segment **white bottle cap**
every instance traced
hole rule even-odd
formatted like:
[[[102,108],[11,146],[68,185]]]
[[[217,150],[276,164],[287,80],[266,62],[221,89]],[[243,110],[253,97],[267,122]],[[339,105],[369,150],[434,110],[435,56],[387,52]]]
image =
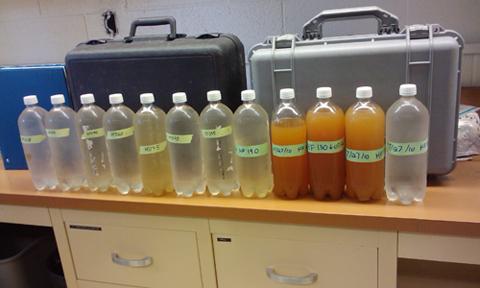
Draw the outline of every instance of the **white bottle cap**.
[[[327,99],[332,97],[332,91],[331,87],[318,87],[316,90],[316,97],[320,99]]]
[[[120,93],[109,94],[109,102],[111,105],[118,104],[122,104],[124,102],[123,97],[124,96]]]
[[[177,92],[172,94],[172,99],[173,103],[177,104],[178,103],[183,103],[187,102],[187,96],[185,92]]]
[[[209,102],[220,101],[222,97],[221,96],[221,92],[218,90],[207,91],[207,99]]]
[[[88,93],[86,94],[82,94],[80,97],[81,104],[85,105],[86,104],[90,104],[95,103],[95,99],[93,94],[92,93]]]
[[[30,95],[23,97],[24,106],[25,105],[34,105],[38,103],[38,100],[36,95]]]
[[[401,84],[399,88],[399,95],[402,96],[415,96],[417,93],[417,86],[414,84]]]
[[[290,88],[285,88],[280,90],[280,99],[294,99],[295,97],[295,93],[294,89]]]
[[[243,90],[241,93],[241,100],[244,101],[252,101],[256,99],[256,97],[255,90]]]
[[[140,95],[140,100],[141,104],[150,104],[154,103],[155,100],[154,95],[153,93],[143,93],[141,94]]]
[[[368,86],[361,86],[356,89],[356,98],[361,99],[367,99],[372,97],[372,87]]]
[[[55,94],[55,95],[50,96],[51,102],[52,105],[56,105],[65,103],[65,99],[63,94]]]

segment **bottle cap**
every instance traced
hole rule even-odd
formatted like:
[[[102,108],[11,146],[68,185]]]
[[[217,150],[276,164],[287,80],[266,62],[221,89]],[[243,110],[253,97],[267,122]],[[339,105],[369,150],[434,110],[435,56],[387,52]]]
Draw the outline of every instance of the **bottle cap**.
[[[290,88],[285,88],[280,90],[280,99],[285,99],[283,100],[290,99],[294,99],[295,97],[295,93],[294,89]]]
[[[241,93],[241,100],[244,101],[251,101],[256,99],[256,95],[254,90],[243,90]]]
[[[63,94],[55,94],[55,95],[50,96],[51,102],[52,105],[56,105],[65,103],[65,99]]]
[[[154,95],[153,93],[143,93],[141,94],[140,95],[140,103],[143,104],[150,104],[154,103],[155,100]]]
[[[111,105],[118,104],[122,104],[124,102],[123,97],[124,96],[120,93],[109,94],[109,102]]]
[[[372,97],[372,87],[368,86],[361,86],[356,89],[356,98],[361,99],[367,99]]]
[[[207,100],[210,102],[216,101],[220,101],[221,99],[221,92],[218,90],[207,91]]]
[[[316,97],[320,99],[327,99],[332,97],[332,91],[331,87],[318,87],[316,90]]]
[[[402,96],[415,96],[417,93],[417,88],[415,84],[401,84],[399,88],[399,95]]]
[[[185,92],[177,92],[172,94],[172,99],[173,103],[177,104],[178,103],[183,103],[187,102],[187,96]]]
[[[27,95],[29,96],[24,96],[23,99],[24,105],[34,105],[38,103],[38,100],[36,95]]]
[[[95,99],[93,94],[92,93],[88,93],[86,94],[82,94],[80,97],[81,104],[85,105],[86,104],[90,104],[95,103]]]

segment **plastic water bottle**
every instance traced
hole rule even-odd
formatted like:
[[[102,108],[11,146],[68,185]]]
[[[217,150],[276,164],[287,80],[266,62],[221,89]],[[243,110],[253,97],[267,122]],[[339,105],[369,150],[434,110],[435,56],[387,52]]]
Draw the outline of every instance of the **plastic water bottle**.
[[[80,98],[82,105],[77,114],[78,118],[81,136],[81,145],[85,161],[85,175],[88,186],[91,191],[96,191],[98,190],[103,192],[107,190],[111,184],[112,179],[105,140],[105,132],[103,126],[103,118],[105,111],[95,104],[94,94],[82,94]]]
[[[427,183],[428,145],[429,121],[429,113],[426,107],[418,100],[415,97],[417,91],[415,84],[402,84],[399,89],[400,98],[388,109],[386,116],[386,139],[387,143],[386,166],[386,190],[387,196],[390,201],[398,201],[403,204],[410,204],[414,201],[422,201],[424,197]]]
[[[194,193],[201,194],[205,193],[205,182],[203,166],[202,162],[199,117],[197,112],[190,106],[186,104],[187,100],[186,94],[182,92],[172,94],[172,99],[175,106],[171,108],[166,117],[166,127],[168,146],[170,156],[172,171],[174,188],[178,196],[191,197]]]
[[[119,192],[124,195],[128,194],[131,189],[136,193],[142,192],[143,186],[141,177],[134,133],[134,112],[129,108],[123,104],[123,95],[119,93],[109,95],[109,101],[112,106],[108,109],[103,118],[103,124],[106,135],[106,141],[108,153],[113,179],[113,184]]]
[[[217,90],[207,92],[207,98],[209,103],[203,110],[200,115],[200,123],[202,135],[202,155],[206,174],[208,190],[211,195],[216,196],[220,194],[224,196],[229,196],[232,192],[239,189],[234,168],[234,142],[232,130],[233,113],[228,107],[220,102],[221,98],[221,93]]]
[[[64,105],[65,101],[63,94],[51,95],[52,109],[47,113],[45,122],[46,130],[49,141],[50,147],[53,157],[53,161],[60,189],[63,191],[67,191],[71,189],[75,191],[80,189],[84,184],[84,162],[80,145],[80,135],[78,127],[77,115],[71,108]]]
[[[241,191],[244,196],[248,198],[254,197],[263,198],[267,196],[273,189],[273,177],[271,165],[270,140],[269,129],[269,120],[268,115],[262,107],[254,102],[256,97],[254,90],[245,90],[241,92],[241,97],[243,104],[234,112],[233,128],[236,152],[235,161],[236,169]]]
[[[33,95],[23,97],[24,103],[26,107],[19,116],[18,121],[18,126],[24,153],[31,175],[34,187],[40,191],[46,189],[55,189],[58,184],[52,160],[52,156],[46,135],[44,124],[45,116],[47,111],[36,105],[38,102],[37,96]]]
[[[153,104],[155,99],[153,93],[144,93],[140,95],[140,101],[142,106],[137,112],[135,116],[135,132],[137,148],[139,155],[140,168],[145,192],[158,196],[162,195],[166,192],[173,192],[173,188],[171,171],[165,132],[165,112]]]
[[[272,116],[271,127],[272,155],[272,167],[274,178],[274,184],[273,191],[276,196],[290,199],[294,199],[307,194],[308,190],[309,179],[307,152],[306,146],[307,138],[307,130],[305,121],[303,115],[298,109],[295,104],[295,93],[294,89],[288,88],[280,89],[280,104],[276,107]]]

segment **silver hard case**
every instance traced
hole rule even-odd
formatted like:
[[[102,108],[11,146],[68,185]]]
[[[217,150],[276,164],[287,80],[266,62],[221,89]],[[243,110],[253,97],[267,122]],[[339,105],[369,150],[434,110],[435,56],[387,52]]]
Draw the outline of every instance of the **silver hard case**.
[[[268,37],[266,41],[253,46],[249,54],[252,84],[257,94],[258,101],[269,113],[279,103],[279,89],[290,87],[295,88],[297,105],[304,113],[316,102],[315,89],[322,86],[331,86],[333,91],[333,100],[345,110],[355,101],[355,89],[359,86],[373,86],[374,101],[381,105],[385,112],[392,103],[398,99],[398,88],[401,83],[415,83],[418,87],[418,99],[423,102],[430,112],[429,156],[428,173],[432,175],[448,174],[454,167],[455,162],[460,84],[461,57],[464,44],[461,35],[454,31],[444,29],[439,25],[410,25],[399,31],[397,17],[392,14],[377,7],[363,7],[351,9],[327,10],[317,15],[304,25],[302,39],[295,35],[289,34],[281,36]],[[378,34],[327,37],[322,37],[322,26],[329,21],[349,20],[372,17],[378,21]]]

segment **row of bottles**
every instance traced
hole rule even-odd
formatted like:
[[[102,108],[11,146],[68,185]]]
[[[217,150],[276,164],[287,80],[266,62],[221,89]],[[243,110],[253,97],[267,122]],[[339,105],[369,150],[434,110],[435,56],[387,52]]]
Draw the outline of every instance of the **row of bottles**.
[[[53,108],[48,112],[35,105],[37,101],[35,96],[26,96],[24,100],[26,108],[18,120],[23,146],[35,186],[38,190],[53,189],[58,185],[62,190],[78,190],[86,182],[90,189],[104,191],[113,185],[122,195],[131,191],[161,194],[175,190],[178,196],[187,196],[204,193],[207,184],[209,194],[227,196],[240,189],[245,197],[265,197],[272,191],[280,197],[293,199],[312,191],[316,199],[332,198],[337,200],[344,193],[361,201],[381,198],[386,188],[388,198],[406,203],[423,199],[426,183],[428,111],[414,96],[416,92],[416,85],[406,84],[400,87],[401,98],[387,111],[387,166],[385,179],[385,115],[381,108],[371,100],[373,90],[369,87],[358,87],[356,95],[358,102],[351,106],[344,115],[342,109],[331,101],[332,92],[329,87],[317,88],[318,103],[304,117],[295,106],[295,90],[283,88],[280,92],[281,102],[272,115],[270,131],[268,116],[262,107],[255,103],[255,91],[246,89],[241,95],[243,103],[234,113],[222,103],[220,91],[211,91],[206,94],[209,102],[200,115],[187,104],[186,94],[182,92],[172,94],[174,106],[167,114],[154,105],[154,96],[150,92],[139,95],[142,106],[136,114],[123,104],[123,95],[112,93],[109,97],[111,108],[106,112],[94,104],[94,96],[88,93],[81,96],[82,107],[77,113],[65,106],[63,95],[52,95]]]
[[[330,100],[333,94],[330,87],[317,88],[318,103],[308,111],[305,119],[294,104],[294,89],[281,89],[280,94],[281,102],[273,113],[271,130],[274,183],[273,191],[277,196],[293,199],[306,194],[309,187],[316,199],[339,199],[345,191],[347,195],[360,201],[380,199],[386,192],[389,200],[409,204],[415,201],[422,201],[425,193],[426,185],[429,113],[424,105],[414,97],[416,93],[416,86],[412,84],[400,85],[399,93],[401,97],[388,109],[386,119],[381,107],[372,101],[372,88],[367,86],[357,88],[356,94],[357,102],[348,108],[345,115],[340,107]]]

